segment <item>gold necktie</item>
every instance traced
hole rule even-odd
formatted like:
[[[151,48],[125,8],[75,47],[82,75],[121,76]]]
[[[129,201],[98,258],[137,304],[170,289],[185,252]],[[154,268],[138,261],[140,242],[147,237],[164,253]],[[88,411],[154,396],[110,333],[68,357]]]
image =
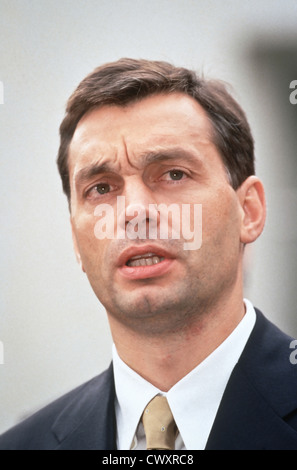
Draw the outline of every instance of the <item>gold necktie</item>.
[[[147,450],[175,450],[175,440],[177,432],[177,428],[166,397],[160,396],[155,396],[149,403],[145,409],[142,416],[142,420],[145,432],[147,445],[146,444]]]

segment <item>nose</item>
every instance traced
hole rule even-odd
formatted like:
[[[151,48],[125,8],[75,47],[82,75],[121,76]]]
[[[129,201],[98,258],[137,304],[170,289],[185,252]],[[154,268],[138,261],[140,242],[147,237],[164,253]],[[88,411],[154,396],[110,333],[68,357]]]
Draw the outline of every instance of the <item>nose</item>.
[[[125,191],[124,191],[126,206],[126,221],[129,221],[134,215],[133,210],[141,209],[144,213],[145,217],[149,217],[149,210],[156,202],[153,192],[141,178],[136,177],[128,180],[125,185]]]
[[[133,239],[145,239],[149,238],[149,227],[156,227],[159,221],[158,219],[157,202],[151,189],[145,184],[141,178],[136,177],[132,177],[126,182],[123,194],[122,205],[118,214],[118,222],[120,230],[125,231],[128,238]]]

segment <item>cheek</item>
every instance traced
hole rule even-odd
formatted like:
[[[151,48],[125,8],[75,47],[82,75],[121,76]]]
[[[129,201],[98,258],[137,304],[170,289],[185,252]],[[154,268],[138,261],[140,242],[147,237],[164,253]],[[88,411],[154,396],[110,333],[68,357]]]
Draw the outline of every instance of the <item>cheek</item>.
[[[100,277],[101,279],[105,272],[104,267],[104,254],[106,251],[106,245],[108,241],[107,239],[100,240],[96,238],[94,230],[95,225],[96,221],[92,217],[92,220],[79,221],[75,228],[75,232],[77,243],[78,249],[80,254],[83,267],[86,273],[89,278]]]
[[[240,215],[238,209],[238,201],[234,194],[225,194],[221,191],[220,196],[203,205],[203,240],[205,241],[210,240],[215,245],[219,247],[225,246],[229,248],[233,246],[237,249],[239,245],[240,237]]]

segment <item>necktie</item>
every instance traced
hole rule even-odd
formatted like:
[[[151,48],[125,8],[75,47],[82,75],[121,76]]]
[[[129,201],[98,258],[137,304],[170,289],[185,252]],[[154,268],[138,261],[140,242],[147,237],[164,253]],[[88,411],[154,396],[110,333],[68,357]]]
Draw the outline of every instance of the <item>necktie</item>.
[[[142,416],[142,420],[145,432],[147,445],[147,449],[151,450],[155,449],[160,450],[175,450],[175,440],[177,432],[177,428],[166,397],[160,396],[155,396],[149,403],[145,409]]]

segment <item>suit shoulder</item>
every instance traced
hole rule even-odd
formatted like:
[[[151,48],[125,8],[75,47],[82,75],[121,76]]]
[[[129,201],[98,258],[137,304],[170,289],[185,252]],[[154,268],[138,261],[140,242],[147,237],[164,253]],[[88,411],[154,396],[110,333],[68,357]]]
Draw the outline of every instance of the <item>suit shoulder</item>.
[[[110,380],[110,368],[101,374],[74,389],[52,402],[10,429],[0,436],[0,450],[34,450],[43,449],[41,450],[54,449],[60,443],[51,429],[63,414],[67,413],[67,409],[71,410],[70,415],[70,419],[79,421],[94,404],[96,400],[100,399],[100,390],[104,391],[104,387]]]
[[[269,321],[260,311],[256,309],[257,316],[257,320],[253,331],[248,342],[244,352],[243,357],[247,365],[250,357],[261,359],[261,362],[255,361],[260,365],[264,360],[266,364],[266,368],[272,367],[274,371],[282,372],[291,374],[290,373],[294,370],[289,366],[292,365],[290,361],[291,345],[294,338],[281,331],[278,327]],[[253,359],[252,362],[254,368],[255,362]],[[297,378],[295,372],[293,375]]]
[[[241,369],[262,395],[270,397],[271,406],[279,408],[283,408],[284,415],[287,407],[288,412],[297,407],[297,365],[294,365],[290,359],[292,351],[291,344],[294,339],[283,332],[276,326],[266,319],[262,313],[256,309],[257,317],[256,324],[238,364]]]

